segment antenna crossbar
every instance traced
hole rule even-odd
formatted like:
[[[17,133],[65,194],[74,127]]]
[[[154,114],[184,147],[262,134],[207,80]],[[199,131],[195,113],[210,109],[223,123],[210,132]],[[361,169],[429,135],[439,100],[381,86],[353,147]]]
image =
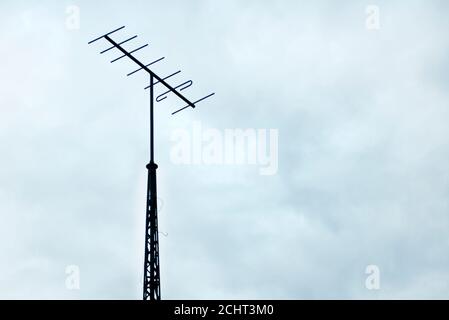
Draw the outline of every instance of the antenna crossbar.
[[[177,91],[160,77],[137,59],[118,44],[107,35],[103,37],[107,40],[114,46],[119,50],[126,56],[136,63],[139,66],[150,74],[161,83],[168,89],[185,102],[191,107],[195,109],[195,105],[185,97]]]

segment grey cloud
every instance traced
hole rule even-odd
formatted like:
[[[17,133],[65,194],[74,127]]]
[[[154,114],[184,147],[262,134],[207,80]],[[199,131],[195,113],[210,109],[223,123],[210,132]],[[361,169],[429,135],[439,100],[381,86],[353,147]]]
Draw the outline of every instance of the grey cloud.
[[[143,74],[129,80],[124,75],[133,69],[132,63],[110,64],[108,57],[96,55],[102,45],[86,46],[90,37],[125,23],[129,33],[139,33],[140,41],[150,41],[150,49],[138,56],[149,60],[164,55],[167,61],[156,70],[164,74],[181,67],[183,76],[194,80],[193,97],[217,91],[215,98],[174,118],[168,115],[177,105],[174,98],[157,106],[157,130],[158,194],[165,203],[160,214],[160,228],[169,235],[161,238],[162,295],[166,298],[447,298],[448,290],[447,256],[448,236],[448,101],[446,77],[448,42],[445,32],[448,22],[444,15],[447,4],[441,1],[378,1],[382,20],[380,31],[365,30],[365,5],[359,2],[303,1],[198,1],[188,5],[185,1],[94,2],[78,1],[81,11],[81,30],[71,31],[65,28],[65,5],[52,0],[39,7],[28,2],[4,1],[0,12],[2,49],[0,95],[0,298],[140,298],[143,234],[148,102]],[[257,168],[249,166],[180,166],[170,163],[170,133],[178,127],[190,128],[193,120],[214,128],[279,128],[279,173],[274,176],[259,176]],[[381,269],[381,290],[375,292],[365,289],[365,266],[376,263]],[[65,266],[75,264],[81,267],[81,291],[70,291],[65,288]]]

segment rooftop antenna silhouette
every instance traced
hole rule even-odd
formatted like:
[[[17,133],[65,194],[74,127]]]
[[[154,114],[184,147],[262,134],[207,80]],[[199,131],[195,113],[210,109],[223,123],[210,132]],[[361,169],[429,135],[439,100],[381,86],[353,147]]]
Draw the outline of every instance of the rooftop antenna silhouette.
[[[157,102],[163,101],[167,98],[168,94],[172,93],[187,104],[171,113],[173,115],[190,107],[195,108],[196,104],[216,94],[212,93],[192,102],[180,93],[194,84],[191,79],[173,87],[165,81],[181,72],[180,70],[164,77],[159,76],[148,67],[152,66],[165,58],[162,57],[147,64],[142,63],[131,54],[148,46],[148,44],[143,45],[130,51],[125,50],[122,45],[138,37],[136,35],[119,42],[114,41],[110,36],[115,33],[125,28],[125,25],[88,42],[88,45],[100,40],[105,40],[112,45],[99,53],[102,54],[111,50],[117,50],[123,54],[109,62],[113,63],[126,57],[135,63],[139,68],[127,74],[129,76],[143,70],[149,74],[149,85],[144,88],[145,90],[149,89],[150,95],[150,161],[146,166],[148,173],[148,178],[146,200],[145,242],[144,263],[143,300],[161,300],[160,272],[159,249],[157,206],[156,168],[158,167],[154,160],[154,120],[153,116],[154,100],[154,86],[160,83],[167,89],[156,97]]]

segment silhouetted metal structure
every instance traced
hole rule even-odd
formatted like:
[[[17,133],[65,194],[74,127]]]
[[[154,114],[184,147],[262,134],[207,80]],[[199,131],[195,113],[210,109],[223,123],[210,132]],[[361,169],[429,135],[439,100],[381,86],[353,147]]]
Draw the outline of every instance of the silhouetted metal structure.
[[[109,35],[126,28],[123,26],[90,41],[88,45],[102,39],[106,40],[112,45],[99,53],[102,54],[116,48],[122,55],[112,60],[111,63],[115,62],[126,57],[137,64],[139,68],[127,74],[128,77],[144,69],[149,75],[149,85],[143,89],[150,89],[150,160],[146,167],[148,171],[148,177],[146,201],[145,243],[144,261],[143,300],[161,300],[160,272],[159,249],[157,203],[156,170],[158,167],[154,160],[154,120],[153,116],[154,100],[154,86],[160,83],[164,85],[167,90],[157,96],[155,101],[159,102],[165,100],[170,91],[186,103],[187,105],[171,113],[173,115],[189,107],[195,108],[196,104],[214,95],[214,93],[192,102],[179,92],[185,90],[194,83],[190,80],[173,87],[166,82],[167,79],[172,77],[181,72],[179,71],[162,78],[149,69],[150,66],[164,59],[164,56],[145,65],[131,54],[148,46],[148,44],[143,45],[131,51],[125,50],[122,45],[136,38],[137,36],[131,37],[117,43]]]

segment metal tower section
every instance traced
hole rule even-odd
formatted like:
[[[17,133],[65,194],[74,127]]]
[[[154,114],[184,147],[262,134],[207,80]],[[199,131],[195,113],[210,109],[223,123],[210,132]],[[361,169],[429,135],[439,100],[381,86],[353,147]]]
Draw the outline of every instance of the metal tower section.
[[[158,59],[146,65],[142,63],[131,54],[148,46],[148,43],[131,51],[125,50],[121,45],[126,43],[136,38],[136,36],[123,40],[118,43],[111,39],[110,35],[124,28],[123,26],[99,37],[89,42],[88,45],[104,38],[112,45],[99,53],[102,54],[113,49],[119,50],[122,55],[110,61],[112,63],[126,57],[127,57],[140,67],[126,75],[129,76],[134,74],[141,70],[145,70],[149,74],[150,84],[143,89],[150,89],[150,160],[146,167],[148,171],[148,177],[146,199],[145,228],[144,272],[143,287],[143,300],[161,300],[161,292],[160,269],[157,205],[157,187],[156,170],[158,167],[154,160],[154,115],[153,111],[154,107],[154,86],[160,83],[167,89],[156,97],[157,102],[165,100],[170,91],[187,104],[187,105],[173,112],[173,115],[189,107],[195,108],[196,104],[214,95],[214,92],[194,102],[192,102],[179,92],[188,88],[194,83],[190,80],[182,83],[174,87],[168,84],[165,80],[181,72],[178,71],[162,78],[148,68],[150,66],[164,59],[164,57]]]

